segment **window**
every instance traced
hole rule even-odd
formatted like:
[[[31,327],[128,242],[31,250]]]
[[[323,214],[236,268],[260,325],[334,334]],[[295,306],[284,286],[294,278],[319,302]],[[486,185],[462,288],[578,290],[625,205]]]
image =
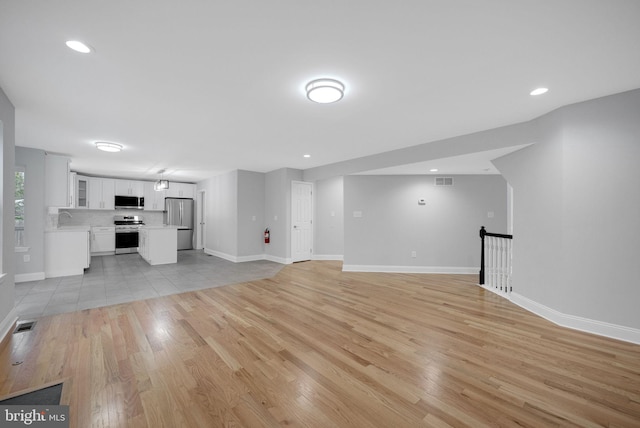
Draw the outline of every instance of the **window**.
[[[24,167],[16,167],[15,178],[15,246],[20,247],[25,246],[25,232],[24,228],[25,224],[25,171]]]

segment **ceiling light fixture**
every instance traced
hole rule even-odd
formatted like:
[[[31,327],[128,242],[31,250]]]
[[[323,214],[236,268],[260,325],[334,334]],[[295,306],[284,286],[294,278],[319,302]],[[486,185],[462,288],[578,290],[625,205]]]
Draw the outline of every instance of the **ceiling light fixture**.
[[[324,78],[311,81],[306,86],[307,97],[312,101],[319,103],[331,103],[339,101],[343,97],[345,88],[343,84],[337,80]]]
[[[103,142],[96,142],[95,144],[97,149],[108,152],[120,152],[123,148],[123,146],[119,144],[115,143]]]
[[[529,93],[531,94],[529,95],[535,96],[543,94],[547,92],[548,92],[548,88],[542,87],[535,89]]]
[[[157,180],[154,184],[154,190],[156,191],[160,191],[165,190],[169,188],[169,181],[165,179],[163,179],[163,175],[166,170],[167,169],[162,169],[157,172],[161,175],[161,176],[159,180]]]
[[[89,53],[93,50],[90,47],[83,43],[82,42],[73,40],[68,40],[70,41],[66,41],[66,45],[71,49],[77,52],[82,53]]]
[[[438,172],[438,169],[437,168],[433,168],[428,171],[432,172]]]
[[[303,157],[305,158],[309,158],[312,156],[309,154],[304,154]]]

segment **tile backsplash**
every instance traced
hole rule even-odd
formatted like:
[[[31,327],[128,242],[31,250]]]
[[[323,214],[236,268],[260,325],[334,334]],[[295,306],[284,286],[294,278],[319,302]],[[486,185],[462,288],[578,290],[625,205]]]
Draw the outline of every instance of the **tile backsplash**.
[[[126,210],[98,210],[76,209],[60,209],[58,216],[58,226],[74,226],[78,225],[99,226],[114,226],[114,216],[119,215],[135,215],[142,216],[146,225],[162,225],[164,220],[164,213],[160,211]],[[63,214],[65,212],[71,215]]]

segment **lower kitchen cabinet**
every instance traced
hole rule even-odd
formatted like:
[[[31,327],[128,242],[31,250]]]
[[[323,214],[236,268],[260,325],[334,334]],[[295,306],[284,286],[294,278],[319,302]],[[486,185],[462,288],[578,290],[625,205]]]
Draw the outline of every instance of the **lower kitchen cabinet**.
[[[91,228],[91,255],[104,255],[115,254],[115,226],[98,226]]]
[[[62,227],[62,228],[50,230],[45,232],[44,252],[45,258],[45,278],[64,276],[81,275],[84,273],[84,269],[89,268],[90,262],[90,232],[89,227]]]
[[[177,228],[170,226],[145,226],[139,229],[139,242],[138,253],[151,265],[177,263]]]

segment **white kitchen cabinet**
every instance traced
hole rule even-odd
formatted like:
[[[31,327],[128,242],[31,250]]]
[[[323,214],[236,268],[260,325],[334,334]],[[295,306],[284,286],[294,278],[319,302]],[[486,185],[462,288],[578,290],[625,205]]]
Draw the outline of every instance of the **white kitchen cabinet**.
[[[51,207],[72,208],[72,203],[71,196],[69,192],[71,184],[70,183],[71,178],[70,167],[71,159],[68,157],[46,153],[45,158],[45,203],[47,207]]]
[[[139,242],[138,253],[151,265],[177,263],[177,228],[170,226],[145,226],[139,229]]]
[[[115,190],[115,180],[111,179],[95,177],[89,177],[89,183],[88,206],[89,209],[105,210],[114,210],[115,208],[114,204]]]
[[[76,175],[75,184],[75,196],[76,200],[75,205],[76,208],[88,208],[89,186],[89,177],[82,176],[80,175]]]
[[[144,193],[144,182],[140,181],[133,180],[119,179],[115,179],[115,195],[122,196],[135,196],[142,197]]]
[[[81,275],[90,264],[90,235],[89,226],[84,227],[64,227],[57,229],[47,230],[45,233],[44,252],[45,258],[45,278],[75,275]]]
[[[91,227],[91,241],[90,246],[92,255],[100,255],[115,254],[115,226],[105,226],[101,227]]]
[[[169,189],[166,190],[166,197],[193,198],[195,197],[196,188],[196,184],[173,182],[169,182]]]
[[[164,200],[166,196],[166,191],[162,190],[156,191],[154,187],[155,182],[144,182],[144,196],[145,202],[144,211],[164,211]]]

